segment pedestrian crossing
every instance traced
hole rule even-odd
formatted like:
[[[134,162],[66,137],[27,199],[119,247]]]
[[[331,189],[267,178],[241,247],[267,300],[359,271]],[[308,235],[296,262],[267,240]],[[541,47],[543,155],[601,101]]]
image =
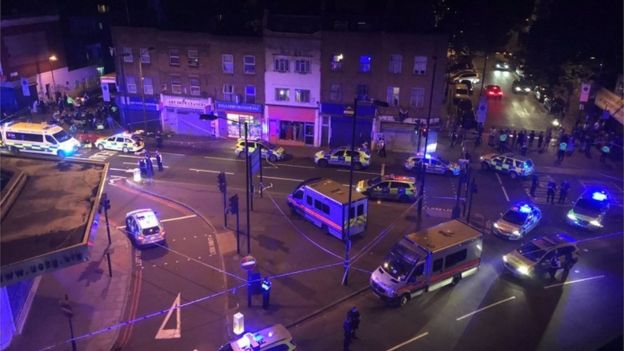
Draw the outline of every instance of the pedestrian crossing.
[[[551,176],[547,174],[539,176],[538,186],[535,191],[535,196],[531,196],[530,189],[531,191],[531,181],[525,182],[524,185],[524,189],[526,193],[532,200],[535,204],[551,204],[547,202],[547,195],[548,183],[552,181],[557,184],[557,189],[555,193],[555,198],[554,205],[563,206],[569,206],[569,203],[560,204],[558,203],[559,197],[559,183]]]
[[[91,159],[89,160],[104,161],[111,157],[116,155],[117,151],[104,150],[102,151],[96,152],[95,154],[91,155],[87,158]]]
[[[588,180],[579,180],[580,184],[585,188],[603,188],[607,190],[607,192],[611,198],[611,204],[622,207],[624,202],[624,192],[621,187],[617,186],[614,182],[610,181]]]

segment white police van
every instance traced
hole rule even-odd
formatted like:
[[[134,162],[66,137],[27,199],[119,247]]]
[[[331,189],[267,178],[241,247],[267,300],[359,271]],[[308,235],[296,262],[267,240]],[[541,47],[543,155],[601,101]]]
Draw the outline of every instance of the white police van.
[[[17,123],[9,123],[0,127],[0,134],[2,146],[6,148],[13,153],[24,152],[57,155],[60,157],[70,156],[77,151],[81,143],[67,133],[61,126],[44,123],[33,123],[19,122]]]

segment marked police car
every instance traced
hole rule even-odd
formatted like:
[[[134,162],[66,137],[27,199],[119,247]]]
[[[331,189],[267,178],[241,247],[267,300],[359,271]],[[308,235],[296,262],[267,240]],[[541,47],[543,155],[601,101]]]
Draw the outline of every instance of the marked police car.
[[[517,240],[522,238],[526,234],[536,227],[542,217],[541,210],[534,205],[529,203],[522,202],[516,204],[506,211],[497,221],[493,223],[493,233],[499,235],[511,240]]]
[[[588,229],[598,229],[603,227],[603,221],[610,207],[609,201],[609,197],[604,189],[590,189],[583,192],[579,198],[574,202],[573,208],[568,211],[567,216],[567,220],[570,224]]]
[[[217,351],[292,351],[296,350],[296,346],[289,331],[282,324],[277,324],[267,328],[263,329],[257,332],[249,332],[244,334],[238,339],[221,346]]]
[[[579,250],[574,239],[564,234],[556,234],[558,235],[540,237],[534,239],[502,257],[503,263],[506,269],[514,275],[523,278],[534,278],[547,272],[553,267],[553,261],[556,260],[560,263],[560,268],[569,269],[578,261]]]
[[[534,165],[533,161],[526,157],[510,153],[496,154],[498,153],[492,153],[481,156],[480,159],[483,170],[493,170],[498,172],[507,173],[512,179],[520,176],[525,177],[534,173]]]
[[[126,214],[126,231],[134,243],[138,246],[143,246],[157,243],[165,241],[165,232],[163,227],[154,211],[151,209],[139,209]]]
[[[424,164],[426,173],[440,174],[453,175],[459,175],[461,171],[461,168],[459,164],[454,162],[450,162],[439,157],[431,154],[426,154],[424,160],[421,152],[415,156],[408,157],[404,163],[404,170],[409,171],[415,172],[418,170],[418,166]]]
[[[354,159],[354,169],[360,169],[368,167],[371,161],[371,156],[369,152],[361,148],[356,148],[352,154],[350,146],[342,146],[329,151],[318,151],[314,156],[314,162],[321,167],[326,167],[330,165],[337,166],[350,166],[351,160]]]
[[[285,158],[285,152],[283,147],[274,145],[264,140],[248,140],[247,142],[249,146],[249,153],[255,152],[256,148],[260,147],[262,157],[263,157],[271,162],[276,162]],[[245,153],[245,142],[243,139],[239,139],[236,143],[234,149],[235,155],[239,158],[244,157]]]
[[[356,191],[368,196],[372,198],[388,200],[397,200],[403,202],[412,202],[416,200],[417,194],[417,190],[415,178],[412,177],[389,175],[380,176],[367,180],[362,180],[357,183]]]
[[[125,133],[119,133],[108,137],[100,138],[95,141],[95,146],[100,150],[110,150],[121,151],[125,153],[134,152],[138,152],[143,150],[145,146],[143,142],[139,136],[135,134]]]

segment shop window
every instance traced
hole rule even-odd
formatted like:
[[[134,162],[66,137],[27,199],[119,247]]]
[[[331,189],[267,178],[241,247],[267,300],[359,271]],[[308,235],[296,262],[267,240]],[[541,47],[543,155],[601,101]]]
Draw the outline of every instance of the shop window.
[[[338,71],[342,69],[344,59],[344,55],[341,53],[336,53],[331,56],[330,61],[330,70],[334,71]]]
[[[310,90],[300,89],[295,89],[295,101],[301,103],[309,103],[310,101]]]
[[[310,73],[310,62],[311,61],[307,60],[300,59],[295,61],[295,72],[301,74],[306,74]]]
[[[372,56],[368,55],[361,55],[360,58],[359,68],[359,72],[361,72],[366,73],[371,71]]]
[[[233,85],[229,84],[224,84],[223,87],[223,99],[226,101],[234,101],[234,89]]]
[[[313,123],[296,122],[286,121],[280,121],[279,139],[291,141],[305,142],[306,130],[306,125],[311,126],[313,131]]]
[[[418,75],[424,75],[426,74],[427,64],[427,57],[425,56],[415,56],[414,59],[414,63],[413,74]]]
[[[243,57],[244,69],[244,73],[247,74],[255,74],[256,70],[255,66],[256,64],[255,60],[255,56],[252,55],[248,55]]]
[[[222,67],[223,73],[233,74],[234,72],[234,59],[232,54],[223,54],[222,57]]]
[[[389,72],[395,74],[400,74],[402,70],[402,55],[395,54],[390,56],[389,68]]]
[[[289,89],[285,88],[275,88],[275,100],[278,101],[289,101]]]
[[[387,102],[392,106],[398,106],[400,101],[399,100],[400,87],[388,87],[387,90]]]
[[[135,94],[137,93],[137,89],[136,78],[132,76],[127,76],[126,78],[127,92],[131,94]]]
[[[123,61],[127,63],[132,63],[133,61],[133,57],[132,48],[128,47],[123,47],[122,50]]]
[[[359,99],[364,99],[368,98],[368,86],[365,84],[358,84],[356,87],[356,95],[358,98]]]
[[[289,72],[289,63],[288,59],[284,58],[277,58],[275,59],[274,60],[274,71],[283,73],[288,72]]]
[[[245,103],[255,103],[256,99],[256,87],[253,85],[247,85],[245,88]]]
[[[170,49],[169,52],[169,60],[170,66],[172,66],[176,67],[180,66],[180,61],[179,50],[177,49]]]
[[[410,100],[410,106],[411,106],[415,108],[423,108],[424,106],[425,91],[424,88],[413,88],[411,89]]]
[[[199,54],[197,49],[188,49],[187,51],[188,65],[190,67],[199,67]]]
[[[342,99],[341,89],[341,85],[336,83],[330,85],[330,100],[333,101],[341,101]]]
[[[171,79],[171,92],[174,94],[182,94],[182,87],[181,78],[178,76],[172,76]]]
[[[189,78],[189,81],[190,95],[195,96],[200,96],[200,81],[198,77],[191,77],[193,78]]]
[[[153,87],[153,82],[152,78],[148,77],[144,77],[143,80],[143,86],[144,94],[149,95],[153,95],[154,92]]]
[[[150,49],[148,48],[140,48],[140,59],[142,64],[150,64],[151,62]]]

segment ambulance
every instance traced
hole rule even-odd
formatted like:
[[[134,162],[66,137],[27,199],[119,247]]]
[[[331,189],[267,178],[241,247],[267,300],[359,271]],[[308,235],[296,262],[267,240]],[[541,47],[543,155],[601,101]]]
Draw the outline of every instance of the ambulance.
[[[456,284],[462,279],[476,273],[480,264],[482,251],[482,233],[469,225],[458,220],[453,220],[404,236],[391,250],[384,263],[373,272],[370,279],[370,284],[374,293],[383,300],[403,306],[413,298],[426,292],[435,290],[450,284]]]
[[[15,123],[7,123],[0,127],[0,138],[3,146],[13,153],[24,152],[56,155],[60,157],[70,156],[76,152],[80,146],[80,142],[68,134],[64,129],[57,125],[42,123],[34,123],[19,122]]]
[[[367,218],[368,200],[366,196],[358,192],[352,191],[352,205],[349,211],[349,204],[348,200],[349,194],[348,188],[339,183],[327,178],[314,178],[301,182],[289,196],[287,200],[292,212],[302,215],[306,219],[335,237],[342,240],[347,231],[350,236],[359,234],[365,231],[367,226]],[[351,220],[347,220],[348,214]]]

